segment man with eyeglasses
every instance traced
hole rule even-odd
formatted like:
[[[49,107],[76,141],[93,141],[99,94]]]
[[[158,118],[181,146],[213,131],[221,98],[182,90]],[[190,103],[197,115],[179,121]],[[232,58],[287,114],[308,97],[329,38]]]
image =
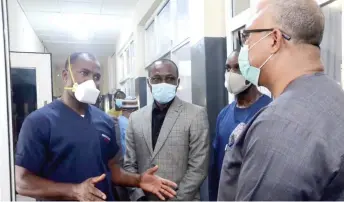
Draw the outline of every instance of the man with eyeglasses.
[[[313,0],[260,0],[257,5],[256,17],[246,27],[244,45],[239,56],[239,64],[242,75],[253,84],[267,87],[272,93],[274,100],[271,104],[255,116],[225,155],[220,180],[218,200],[223,201],[236,200],[240,201],[257,200],[289,201],[324,200],[329,201],[344,200],[344,94],[341,86],[324,74],[324,67],[321,61],[319,47],[323,37],[325,20],[319,5]]]
[[[236,50],[229,55],[226,63],[225,78],[225,86],[229,93],[234,94],[235,100],[224,108],[217,117],[216,128],[216,136],[212,143],[213,149],[209,173],[209,196],[211,201],[216,201],[217,199],[219,180],[225,151],[230,147],[239,133],[241,133],[245,126],[256,113],[262,108],[266,106],[271,102],[271,98],[261,93],[256,86],[246,80],[240,73],[238,61],[239,50]]]
[[[203,108],[181,100],[175,95],[180,82],[177,65],[173,61],[166,59],[161,59],[154,62],[149,68],[149,75],[148,84],[154,99],[153,103],[131,114],[126,136],[126,151],[124,161],[124,168],[132,172],[140,173],[146,169],[156,165],[160,166],[157,175],[172,180],[178,184],[177,194],[175,200],[189,201],[194,200],[200,200],[200,187],[207,175],[209,152],[209,147],[208,120],[206,110]],[[151,194],[145,193],[140,189],[131,189],[130,194],[131,200],[147,200],[154,201],[158,199]]]

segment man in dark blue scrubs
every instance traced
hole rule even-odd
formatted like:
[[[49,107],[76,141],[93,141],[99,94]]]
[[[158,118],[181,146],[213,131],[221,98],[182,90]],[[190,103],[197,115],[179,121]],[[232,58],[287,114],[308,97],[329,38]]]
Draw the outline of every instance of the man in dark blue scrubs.
[[[126,172],[119,167],[117,161],[119,148],[116,142],[114,124],[112,119],[103,112],[93,106],[99,94],[100,72],[100,64],[93,55],[86,53],[74,53],[68,59],[63,74],[65,89],[61,98],[30,114],[24,121],[19,137],[16,154],[16,189],[19,194],[43,200],[84,200],[89,201],[114,200],[112,190],[112,182],[121,186],[138,187],[155,194],[162,200],[174,197],[176,184],[154,175],[158,168],[154,167],[140,175]]]
[[[216,201],[218,193],[219,181],[225,150],[232,145],[230,138],[235,138],[237,134],[241,132],[250,119],[262,108],[266,106],[271,102],[271,98],[259,92],[256,86],[248,82],[241,74],[239,69],[238,60],[239,51],[234,51],[227,59],[225,78],[225,86],[229,93],[235,94],[235,100],[223,109],[218,116],[216,126],[216,136],[213,142],[213,153],[211,161],[209,176],[209,197],[211,201]]]

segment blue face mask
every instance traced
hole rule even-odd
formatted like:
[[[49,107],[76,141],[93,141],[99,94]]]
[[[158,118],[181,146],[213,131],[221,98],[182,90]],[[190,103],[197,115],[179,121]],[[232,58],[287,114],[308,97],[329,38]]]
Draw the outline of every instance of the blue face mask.
[[[123,100],[121,99],[117,99],[116,98],[115,103],[118,108],[121,108],[122,106]]]
[[[273,55],[272,53],[259,68],[255,67],[250,65],[249,58],[249,50],[251,49],[262,40],[271,34],[272,33],[270,33],[263,37],[255,43],[249,48],[248,45],[244,45],[240,52],[238,59],[239,66],[242,76],[251,83],[257,86],[258,86],[259,78],[261,70],[261,69],[270,59]]]
[[[161,104],[165,104],[169,102],[176,97],[176,90],[177,86],[175,85],[165,83],[161,83],[159,84],[152,84],[152,93],[154,100]]]

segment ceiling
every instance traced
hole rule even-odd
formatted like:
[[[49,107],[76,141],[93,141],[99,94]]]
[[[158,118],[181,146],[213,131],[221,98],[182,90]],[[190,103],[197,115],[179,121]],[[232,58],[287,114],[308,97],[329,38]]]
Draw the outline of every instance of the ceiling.
[[[119,31],[124,27],[130,25],[133,11],[138,0],[18,0],[24,11],[31,25],[38,36],[43,42],[48,51],[56,55],[67,55],[76,51],[85,51],[90,52],[98,56],[109,56],[113,54],[115,47],[115,42],[119,35]]]

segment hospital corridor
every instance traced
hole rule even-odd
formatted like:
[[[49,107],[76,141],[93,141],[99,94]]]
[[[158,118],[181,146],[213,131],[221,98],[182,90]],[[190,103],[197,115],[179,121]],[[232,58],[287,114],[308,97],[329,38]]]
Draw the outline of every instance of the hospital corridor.
[[[276,201],[323,200],[344,201],[344,121],[343,18],[344,0],[0,0],[0,131],[0,201],[155,201],[166,200],[189,201]]]

